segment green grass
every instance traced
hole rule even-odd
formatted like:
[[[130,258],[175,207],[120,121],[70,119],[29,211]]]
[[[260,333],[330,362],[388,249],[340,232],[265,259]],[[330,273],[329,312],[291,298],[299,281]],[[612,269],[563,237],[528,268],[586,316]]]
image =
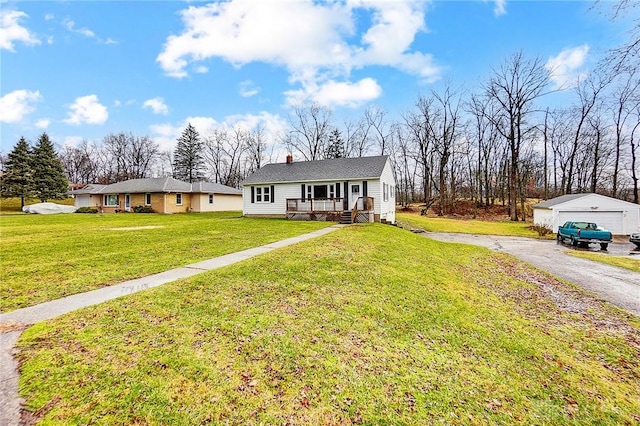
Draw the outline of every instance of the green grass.
[[[407,224],[413,228],[422,229],[429,232],[466,233],[470,234],[514,236],[551,239],[556,237],[553,233],[544,237],[540,237],[538,233],[531,229],[532,223],[528,222],[499,221],[489,221],[458,219],[422,216],[416,213],[396,213],[396,219],[401,224]]]
[[[28,329],[19,340],[20,390],[28,409],[45,424],[255,424],[516,424],[531,425],[595,424],[602,425],[636,424],[640,419],[640,321],[504,255],[474,246],[440,243],[387,225],[352,226],[331,234],[237,264],[75,312]]]
[[[627,257],[616,256],[600,253],[586,252],[571,250],[565,252],[569,255],[594,261],[630,270],[636,272],[640,272],[640,257],[635,259]]]
[[[241,218],[239,212],[164,215],[158,214],[112,214],[10,215],[0,216],[0,268],[2,276],[0,282],[0,310],[5,312],[167,270],[221,255],[246,249],[315,230],[333,224],[325,222],[304,222],[273,219],[255,219]]]

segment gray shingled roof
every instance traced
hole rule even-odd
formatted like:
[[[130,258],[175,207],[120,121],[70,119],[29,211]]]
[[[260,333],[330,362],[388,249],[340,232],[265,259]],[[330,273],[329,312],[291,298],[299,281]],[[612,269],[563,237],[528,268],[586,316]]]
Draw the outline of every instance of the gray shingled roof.
[[[88,185],[82,189],[70,192],[73,194],[101,194],[134,193],[174,193],[178,192],[185,193],[206,193],[229,194],[242,194],[241,190],[216,183],[204,182],[189,183],[178,180],[171,177],[164,177],[162,178],[155,178],[135,179],[119,182],[109,185]]]
[[[218,183],[206,182],[196,182],[192,184],[192,193],[209,193],[222,194],[241,195],[242,191],[238,189],[223,185]]]
[[[534,205],[532,208],[547,208],[573,200],[581,198],[586,196],[593,195],[593,193],[582,193],[578,194],[568,194],[553,198],[540,203]]]
[[[360,179],[380,178],[389,156],[329,159],[325,160],[286,163],[268,164],[246,178],[242,185],[253,184],[261,184],[289,182],[326,181]]]
[[[82,188],[68,192],[71,194],[75,195],[88,194],[92,194],[99,193],[100,190],[106,186],[107,185],[92,184],[88,184]]]

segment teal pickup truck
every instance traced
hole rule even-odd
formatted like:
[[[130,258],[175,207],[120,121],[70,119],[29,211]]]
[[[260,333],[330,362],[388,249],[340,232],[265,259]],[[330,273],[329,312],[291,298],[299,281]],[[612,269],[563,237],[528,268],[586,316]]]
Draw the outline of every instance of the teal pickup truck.
[[[568,239],[571,243],[572,246],[582,245],[585,246],[591,243],[599,243],[602,250],[607,249],[608,245],[612,240],[612,236],[611,232],[605,230],[599,229],[595,223],[587,222],[578,222],[568,221],[558,228],[557,238],[558,242],[562,242]]]

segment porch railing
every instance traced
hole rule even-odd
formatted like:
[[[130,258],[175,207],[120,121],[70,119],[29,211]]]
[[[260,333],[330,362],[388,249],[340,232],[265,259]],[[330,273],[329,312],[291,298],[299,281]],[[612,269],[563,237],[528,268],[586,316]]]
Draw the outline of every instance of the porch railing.
[[[344,210],[343,208],[344,202],[343,198],[336,198],[332,199],[286,199],[287,207],[287,212],[340,212]]]
[[[358,212],[360,211],[369,212],[374,210],[374,201],[372,197],[359,197],[353,207],[351,211],[351,220],[354,224],[357,220]]]

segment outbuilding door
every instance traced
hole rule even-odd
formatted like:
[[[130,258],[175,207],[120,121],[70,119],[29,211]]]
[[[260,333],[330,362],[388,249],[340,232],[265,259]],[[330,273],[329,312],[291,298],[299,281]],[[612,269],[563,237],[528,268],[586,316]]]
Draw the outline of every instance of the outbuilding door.
[[[583,221],[596,223],[600,227],[608,230],[614,234],[623,234],[623,211],[599,211],[559,211],[558,221],[559,227],[567,221]]]

